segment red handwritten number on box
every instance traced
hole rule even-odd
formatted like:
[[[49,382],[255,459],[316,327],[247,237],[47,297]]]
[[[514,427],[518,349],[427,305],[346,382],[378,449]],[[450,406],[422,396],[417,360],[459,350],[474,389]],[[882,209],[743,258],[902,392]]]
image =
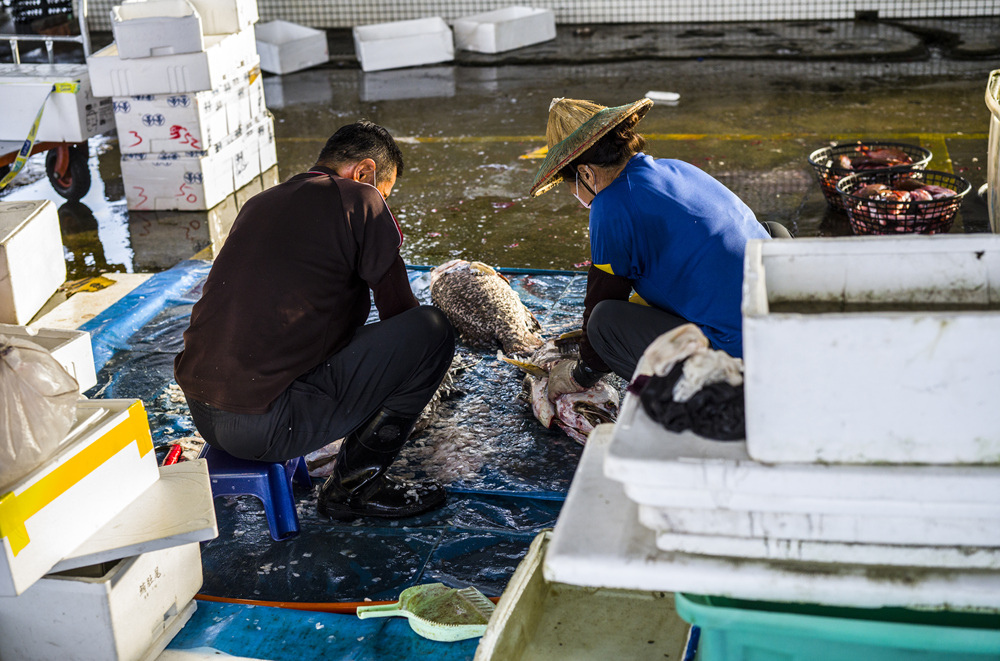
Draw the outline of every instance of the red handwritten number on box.
[[[132,187],[139,191],[137,196],[141,199],[140,200],[137,205],[137,207],[141,207],[145,205],[148,200],[148,198],[145,194],[143,187],[136,186]]]
[[[170,129],[170,140],[179,140],[180,144],[185,144],[190,145],[193,149],[200,150],[201,148],[199,140],[194,137],[185,127],[178,125],[173,125]]]
[[[179,192],[177,196],[183,197],[188,203],[193,204],[198,200],[197,194],[193,192],[189,192],[184,189],[189,185],[186,183],[182,183],[179,189]]]
[[[134,142],[131,146],[130,144],[129,147],[134,147],[139,145],[143,142],[143,138],[135,131],[129,131],[129,133],[133,135],[137,140],[138,141]]]

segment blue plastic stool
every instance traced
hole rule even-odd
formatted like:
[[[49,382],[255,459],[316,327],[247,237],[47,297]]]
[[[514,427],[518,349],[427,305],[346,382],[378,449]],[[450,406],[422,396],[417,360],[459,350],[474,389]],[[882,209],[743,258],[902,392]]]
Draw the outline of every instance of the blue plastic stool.
[[[236,458],[223,451],[206,444],[199,456],[206,459],[214,498],[225,495],[253,495],[262,501],[272,538],[278,542],[299,534],[299,524],[292,489],[292,480],[311,487],[311,481],[304,457],[295,458],[282,463],[271,463]]]

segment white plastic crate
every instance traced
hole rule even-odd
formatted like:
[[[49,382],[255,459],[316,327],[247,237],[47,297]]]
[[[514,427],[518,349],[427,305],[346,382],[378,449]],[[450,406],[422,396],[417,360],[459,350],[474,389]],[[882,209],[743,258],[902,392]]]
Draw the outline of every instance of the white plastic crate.
[[[745,266],[743,312],[747,448],[752,457],[765,462],[920,463],[1000,463],[1000,409],[995,402],[1000,382],[1000,352],[993,350],[1000,328],[1000,235],[915,236],[900,237],[867,237],[798,239],[794,241],[754,241],[748,244]]]
[[[474,661],[491,661],[565,659],[576,661],[602,661],[613,658],[635,661],[683,658],[689,627],[676,613],[672,593],[607,589],[596,589],[545,581],[542,568],[551,533],[543,532],[536,537],[508,583],[476,651]]]
[[[201,52],[132,59],[124,59],[119,56],[116,44],[112,44],[89,56],[87,60],[95,96],[120,97],[154,94],[173,94],[217,89],[240,73],[259,64],[253,28],[249,27],[236,33],[204,36],[205,49]]]
[[[779,510],[744,509],[688,501],[678,498],[673,505],[663,504],[664,492],[650,492],[660,503],[648,504],[636,500],[633,496],[645,496],[636,489],[625,488],[626,496],[638,504],[639,521],[651,530],[682,534],[716,536],[732,536],[746,538],[861,544],[987,547],[1000,547],[1000,530],[996,524],[1000,517],[992,513],[970,513],[958,506],[950,513],[942,513],[943,508],[907,515],[861,513],[839,514],[820,512],[791,512]]]
[[[902,545],[820,542],[763,537],[750,538],[721,535],[696,535],[659,531],[656,535],[656,545],[663,551],[733,558],[750,558],[789,562],[827,563],[969,569],[1000,569],[1000,547],[984,548],[979,547]]]
[[[204,35],[228,34],[237,32],[251,26],[258,21],[258,6],[256,0],[189,0],[201,16]]]
[[[519,6],[511,6],[502,9],[461,17],[455,20],[453,24],[455,44],[458,49],[482,53],[500,53],[551,40],[556,37],[555,19],[552,10]]]
[[[112,32],[119,56],[124,59],[171,55],[204,51],[204,45],[201,19],[193,6],[186,0],[144,0],[140,2],[128,2],[113,7],[111,13]]]
[[[55,205],[50,201],[22,201],[12,202],[0,201],[0,323],[26,325],[64,282],[67,276],[58,216]]]
[[[548,581],[595,587],[613,587],[636,590],[659,590],[786,602],[805,602],[864,607],[898,606],[959,609],[966,608],[1000,609],[1000,574],[994,570],[936,569],[905,567],[873,567],[846,563],[797,566],[791,563],[748,559],[735,559],[662,551],[656,547],[654,532],[638,523],[637,506],[624,495],[621,484],[605,477],[603,467],[613,431],[613,425],[601,425],[590,435],[557,522],[543,566],[544,577]]]
[[[261,69],[270,73],[285,74],[290,73],[325,63],[329,60],[328,45],[325,32],[291,22],[280,20],[276,20],[257,25],[256,32],[257,49],[260,56]]]
[[[41,64],[23,63],[19,65],[0,64],[0,106],[3,110],[3,120],[0,124],[0,140],[24,142],[43,103],[44,109],[36,137],[37,142],[81,142],[89,138],[113,130],[114,122],[111,100],[101,98],[93,91],[87,66],[83,64]],[[79,81],[79,90],[74,93],[69,92],[49,93],[54,83]]]
[[[604,468],[608,477],[621,483],[629,497],[639,503],[667,507],[708,505],[746,511],[769,511],[880,516],[962,515],[974,518],[1000,517],[1000,466],[855,465],[812,463],[763,463],[750,459],[745,441],[720,442],[702,438],[690,432],[671,433],[645,414],[637,397],[629,393],[624,400]],[[686,498],[700,498],[702,505],[677,501],[678,492],[694,494]]]
[[[96,372],[90,333],[85,331],[67,329],[45,328],[32,328],[16,325],[0,324],[0,335],[11,337],[19,337],[35,343],[47,350],[77,381],[81,393],[96,385]]]
[[[117,515],[159,478],[145,408],[139,400],[80,400],[77,405],[77,421],[55,456],[12,485],[0,488],[0,597],[20,594]]]
[[[352,29],[356,55],[364,72],[409,67],[449,61],[454,59],[454,44],[452,30],[441,17],[428,18],[358,26]]]
[[[25,661],[77,660],[132,661],[155,659],[190,618],[196,608],[193,598],[203,583],[200,550],[197,542],[130,557],[113,563],[94,565],[44,577],[19,597],[0,597],[0,657]]]

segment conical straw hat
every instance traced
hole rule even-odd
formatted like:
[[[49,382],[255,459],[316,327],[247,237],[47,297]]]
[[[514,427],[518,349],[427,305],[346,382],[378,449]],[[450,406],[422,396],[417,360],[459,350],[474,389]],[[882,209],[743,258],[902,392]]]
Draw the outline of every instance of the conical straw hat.
[[[556,98],[551,102],[546,134],[549,152],[543,161],[531,187],[530,196],[537,197],[562,181],[560,170],[582,154],[602,137],[634,115],[637,123],[654,103],[645,98],[630,104],[609,108],[588,101],[562,98]]]

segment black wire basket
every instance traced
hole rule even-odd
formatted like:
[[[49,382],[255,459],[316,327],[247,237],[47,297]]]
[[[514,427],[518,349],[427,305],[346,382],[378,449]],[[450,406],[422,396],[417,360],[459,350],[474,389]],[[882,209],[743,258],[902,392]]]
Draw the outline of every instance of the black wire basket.
[[[916,169],[924,170],[932,157],[932,152],[918,145],[894,142],[862,140],[854,142],[839,144],[818,149],[809,155],[808,162],[813,167],[825,198],[832,208],[843,211],[843,201],[837,190],[837,183],[843,177],[862,171],[875,171],[906,172]],[[893,150],[900,153],[906,162],[901,162],[897,165],[879,166],[877,160],[867,159],[866,155],[883,150]]]
[[[838,180],[837,188],[854,234],[894,235],[904,233],[935,234],[949,231],[966,195],[971,189],[970,182],[951,173],[925,170],[912,170],[907,173],[879,171],[872,171],[851,174]],[[876,190],[880,184],[886,188],[880,191]],[[937,196],[919,200],[929,195]]]

